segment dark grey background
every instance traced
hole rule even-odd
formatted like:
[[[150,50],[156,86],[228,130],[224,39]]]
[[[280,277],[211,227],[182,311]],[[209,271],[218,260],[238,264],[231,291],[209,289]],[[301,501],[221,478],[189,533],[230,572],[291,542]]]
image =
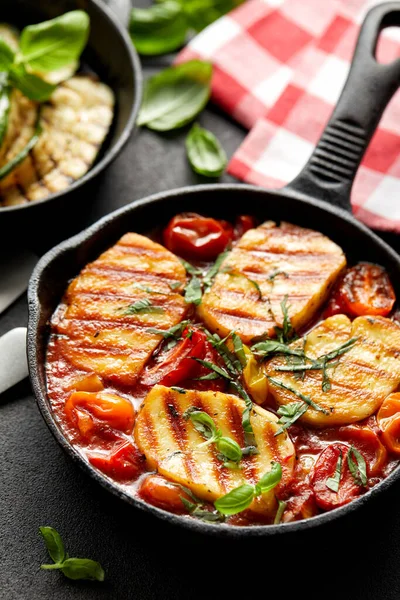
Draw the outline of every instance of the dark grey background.
[[[118,501],[84,475],[62,451],[49,432],[36,407],[27,380],[0,397],[0,600],[73,599],[106,598],[130,600],[267,597],[273,594],[283,598],[306,594],[309,598],[341,598],[345,600],[397,600],[400,596],[400,485],[393,486],[389,492],[359,513],[317,531],[258,542],[244,543],[197,536],[171,527]],[[101,180],[97,197],[86,199],[93,204],[90,216],[84,220],[77,209],[74,227],[77,231],[112,210],[151,193],[204,181],[192,173],[186,162],[184,144],[186,130],[164,135],[142,130],[136,134],[120,157]],[[99,560],[106,570],[106,582],[99,584],[71,582],[56,572],[43,572],[38,567],[48,559],[37,530],[40,525],[52,525],[62,534],[70,554]],[[201,115],[200,122],[217,134],[230,156],[246,135],[242,129],[215,109],[210,108]],[[27,325],[27,304],[23,296],[0,317],[0,336],[13,327]],[[171,60],[167,58],[143,61],[145,74],[149,75]],[[66,237],[61,214],[57,232],[58,241]],[[398,247],[399,239],[392,236],[388,240]],[[47,240],[40,240],[38,247],[48,246]],[[244,206],[244,212],[249,212],[252,207]],[[220,181],[231,181],[226,175]]]

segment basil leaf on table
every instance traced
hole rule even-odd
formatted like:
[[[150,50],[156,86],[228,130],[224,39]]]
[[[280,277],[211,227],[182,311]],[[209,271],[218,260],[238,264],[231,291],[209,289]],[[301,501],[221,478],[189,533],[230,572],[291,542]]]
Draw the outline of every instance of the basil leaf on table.
[[[51,564],[42,564],[40,569],[47,570],[60,570],[67,578],[75,580],[84,579],[102,581],[104,580],[104,570],[98,562],[90,559],[82,558],[69,558],[65,550],[64,544],[59,533],[52,527],[45,526],[38,529],[45,542],[48,553],[54,562]]]
[[[189,161],[194,171],[202,175],[209,177],[218,177],[224,173],[227,163],[227,157],[225,152],[215,135],[209,131],[195,124],[190,131],[186,139],[186,148]]]
[[[24,66],[21,64],[12,66],[9,74],[11,83],[30,99],[37,102],[43,102],[48,100],[57,86],[48,83],[36,75],[27,72]]]
[[[11,66],[14,61],[15,54],[11,47],[0,37],[0,72],[4,72],[9,70]]]
[[[17,61],[30,67],[33,71],[45,72],[54,71],[70,64],[77,60],[86,44],[89,33],[89,17],[86,12],[79,10],[74,10],[54,19],[26,27],[21,33],[19,53]]]
[[[244,0],[179,0],[191,28],[198,32],[205,28],[219,18],[232,10],[244,2]]]
[[[186,19],[181,6],[178,2],[172,0],[168,0],[162,4],[154,5],[146,9],[136,8],[132,8],[129,29],[131,38],[139,54],[146,55],[159,55],[174,51],[179,48],[184,44],[188,27]]]
[[[152,77],[146,82],[143,101],[138,120],[138,125],[145,125],[151,129],[159,131],[167,131],[184,126],[195,118],[207,103],[210,96],[210,88],[212,73],[212,63],[194,60],[172,67],[168,68]]]
[[[90,580],[104,581],[104,571],[98,562],[90,559],[80,558],[67,558],[62,564],[60,569],[65,576],[73,580],[85,579]]]
[[[47,526],[43,526],[39,528],[41,534],[43,538],[48,552],[50,556],[55,563],[59,563],[63,562],[66,556],[65,548],[60,535],[54,528]]]

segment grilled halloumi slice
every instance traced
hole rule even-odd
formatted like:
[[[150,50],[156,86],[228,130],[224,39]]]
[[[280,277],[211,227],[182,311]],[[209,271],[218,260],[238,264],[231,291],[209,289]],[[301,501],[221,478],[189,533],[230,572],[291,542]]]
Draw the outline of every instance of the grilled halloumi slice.
[[[280,383],[310,398],[323,409],[327,410],[327,415],[310,407],[301,418],[302,421],[314,426],[326,427],[354,423],[374,414],[388,394],[396,390],[400,383],[400,326],[391,320],[377,316],[358,317],[352,323],[345,315],[336,315],[325,320],[307,335],[304,348],[306,355],[314,359],[333,351],[350,339],[356,339],[351,349],[338,358],[339,362],[336,367],[327,369],[332,388],[324,392],[322,388],[322,370],[306,371],[303,380],[296,378],[294,372],[280,371],[276,368],[288,365],[284,357],[277,357],[271,360],[266,367],[267,375]],[[289,390],[280,387],[269,380],[269,389],[279,405],[295,402],[299,402],[299,398]],[[303,347],[303,340],[297,340],[290,347]]]
[[[298,329],[310,321],[317,310],[325,300],[331,286],[347,262],[341,249],[321,233],[282,222],[279,228],[274,222],[267,222],[257,228],[247,231],[236,246],[223,262],[211,288],[203,297],[202,303],[199,307],[199,313],[210,330],[224,336],[234,329],[246,344],[255,338],[275,335],[274,327],[282,326],[283,318],[281,304],[286,295],[289,316],[294,327]]]
[[[52,193],[62,191],[86,173],[92,165],[109,130],[113,118],[114,104],[114,94],[108,86],[87,76],[74,76],[58,86],[47,103],[42,107],[40,121],[43,131],[37,143],[24,161],[0,182],[0,205],[10,206],[44,198]],[[25,147],[34,132],[38,111],[38,105],[24,97],[19,91],[14,91],[12,96],[9,126],[0,155],[0,166],[6,164]]]
[[[231,437],[243,448],[245,444],[241,420],[245,405],[243,401],[235,396],[219,392],[187,390],[183,393],[157,384],[149,393],[145,399],[136,420],[134,435],[139,448],[146,457],[149,468],[156,470],[169,479],[190,488],[196,496],[203,500],[212,502],[234,488],[246,482],[254,484],[267,472],[271,470],[271,461],[276,461],[281,464],[283,472],[283,482],[289,482],[293,472],[295,456],[294,446],[286,432],[274,437],[278,429],[277,418],[274,414],[255,405],[250,418],[259,454],[244,457],[241,462],[242,469],[231,469],[224,467],[213,444],[201,446],[205,439],[194,427],[190,419],[185,419],[183,415],[187,409],[193,406],[209,414],[223,435]],[[272,515],[276,509],[274,491],[263,495],[262,500],[254,501],[251,509]]]
[[[162,336],[149,332],[149,327],[164,330],[178,323],[185,317],[188,307],[181,295],[170,288],[171,283],[183,286],[186,280],[185,269],[177,258],[162,246],[141,235],[130,232],[121,238],[118,243],[101,255],[98,259],[86,266],[68,288],[63,305],[53,319],[54,330],[60,335],[59,346],[68,360],[78,368],[95,373],[106,379],[125,385],[134,385],[148,359],[161,341]],[[128,308],[141,300],[151,301],[151,308],[129,314]]]

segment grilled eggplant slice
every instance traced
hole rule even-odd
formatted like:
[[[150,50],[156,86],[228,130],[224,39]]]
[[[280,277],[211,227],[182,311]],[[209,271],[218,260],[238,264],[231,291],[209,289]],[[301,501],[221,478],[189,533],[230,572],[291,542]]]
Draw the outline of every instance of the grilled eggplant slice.
[[[204,439],[194,427],[190,419],[185,419],[184,414],[192,406],[207,413],[214,421],[217,428],[221,430],[223,435],[231,437],[243,448],[245,444],[241,421],[245,405],[243,401],[235,396],[219,392],[186,390],[185,393],[163,386],[157,385],[148,394],[137,417],[134,435],[139,448],[146,457],[149,468],[156,470],[170,480],[190,488],[196,496],[203,500],[212,502],[234,488],[246,482],[255,484],[271,467],[271,461],[277,461],[282,465],[284,483],[289,481],[293,472],[295,457],[294,447],[286,432],[275,436],[279,428],[278,419],[274,414],[255,405],[251,415],[251,421],[259,454],[246,456],[241,460],[241,469],[231,469],[224,467],[213,444],[202,446]],[[276,510],[276,502],[273,490],[253,503],[252,509],[272,516]]]
[[[327,319],[307,335],[304,348],[306,355],[314,359],[333,351],[349,340],[355,340],[350,349],[332,362],[340,361],[335,367],[327,369],[331,387],[324,392],[322,388],[323,377],[322,370],[305,371],[303,379],[296,377],[296,373],[276,370],[282,367],[287,368],[287,362],[284,357],[276,357],[269,362],[266,368],[267,375],[311,399],[328,412],[326,414],[309,407],[300,420],[316,427],[328,427],[334,425],[343,425],[360,421],[375,413],[387,395],[396,390],[400,383],[400,326],[392,320],[378,316],[357,317],[352,323],[345,315],[337,315]],[[269,388],[278,404],[282,405],[300,401],[298,397],[290,391],[278,386],[269,380]],[[303,340],[297,340],[290,347],[303,348]]]
[[[44,198],[53,193],[62,191],[87,172],[95,160],[112,122],[114,106],[114,97],[110,88],[88,76],[74,76],[58,86],[47,103],[42,108],[40,122],[43,131],[37,143],[28,156],[22,163],[0,182],[0,204],[10,206]],[[34,132],[38,111],[37,104],[27,99],[15,89],[12,96],[9,126],[0,155],[0,167],[6,164],[25,147]]]
[[[63,304],[53,319],[54,330],[60,335],[59,345],[65,357],[78,368],[95,373],[109,381],[124,385],[134,385],[145,364],[163,337],[149,332],[148,328],[167,329],[178,323],[185,317],[188,307],[181,295],[171,289],[170,285],[178,283],[183,286],[186,280],[185,269],[177,258],[162,246],[141,235],[129,233],[122,237],[116,245],[102,254],[98,259],[86,266],[80,274],[69,286]]]
[[[298,329],[310,321],[326,298],[329,290],[347,262],[341,248],[319,232],[303,228],[284,222],[278,227],[274,222],[267,222],[257,228],[247,231],[236,246],[223,262],[211,288],[203,297],[199,313],[210,330],[224,336],[234,329],[246,344],[256,338],[275,335],[275,327],[283,324],[283,313],[281,304],[287,295],[288,313],[294,328]]]

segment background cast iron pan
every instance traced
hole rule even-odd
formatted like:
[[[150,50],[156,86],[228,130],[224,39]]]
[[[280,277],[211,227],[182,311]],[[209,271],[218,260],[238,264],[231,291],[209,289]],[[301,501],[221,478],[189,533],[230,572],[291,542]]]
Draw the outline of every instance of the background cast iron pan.
[[[312,157],[299,177],[286,188],[279,191],[268,191],[248,185],[208,185],[184,188],[155,195],[127,206],[102,219],[91,227],[48,252],[39,262],[31,278],[28,298],[29,302],[28,355],[32,385],[41,413],[57,441],[80,466],[107,489],[134,506],[148,511],[167,521],[201,532],[236,537],[260,537],[316,527],[355,510],[385,490],[400,477],[400,467],[360,498],[341,508],[302,521],[274,526],[256,526],[238,527],[221,524],[216,525],[166,512],[129,495],[83,460],[58,427],[51,410],[46,392],[45,363],[50,317],[61,299],[70,279],[76,276],[82,268],[129,231],[145,233],[181,211],[193,211],[231,220],[239,213],[250,213],[261,219],[284,220],[323,232],[343,248],[349,261],[369,261],[381,264],[388,270],[398,298],[400,298],[400,257],[384,242],[337,204],[348,207],[350,189],[359,163],[385,106],[397,88],[400,74],[400,61],[387,65],[377,64],[373,58],[379,32],[386,25],[400,24],[400,3],[387,3],[372,9],[365,20],[358,43],[351,72],[337,107]]]
[[[1,0],[1,21],[10,23],[21,29],[27,25],[56,17],[75,9],[85,10],[90,16],[90,34],[88,43],[81,57],[82,66],[91,70],[114,91],[116,102],[114,118],[109,134],[101,149],[94,166],[82,177],[65,190],[51,195],[42,200],[12,207],[0,207],[0,226],[1,242],[5,237],[23,233],[25,239],[36,238],[40,231],[45,235],[58,219],[62,218],[64,223],[66,218],[70,217],[76,221],[83,206],[90,204],[95,188],[92,184],[95,177],[114,160],[128,140],[133,130],[140,105],[142,92],[142,78],[139,60],[124,26],[101,0],[12,0]]]

